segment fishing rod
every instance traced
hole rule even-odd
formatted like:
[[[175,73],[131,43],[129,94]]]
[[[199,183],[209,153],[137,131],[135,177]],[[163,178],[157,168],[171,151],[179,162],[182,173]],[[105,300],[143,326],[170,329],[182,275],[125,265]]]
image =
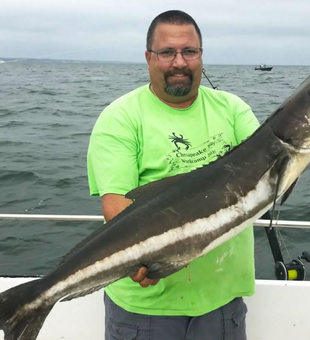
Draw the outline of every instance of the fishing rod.
[[[270,220],[270,225],[265,227],[265,230],[269,243],[271,249],[275,264],[275,275],[278,280],[291,280],[302,281],[306,279],[306,271],[304,263],[301,261],[304,260],[310,263],[310,254],[304,250],[301,255],[299,255],[297,259],[292,259],[289,263],[285,263],[280,247],[277,235],[273,226],[272,225],[273,217],[272,219],[270,211],[268,211],[260,218],[263,219]]]
[[[202,70],[202,72],[205,77],[209,82],[213,89],[218,89],[218,86],[214,86],[206,74],[206,71],[204,67]]]

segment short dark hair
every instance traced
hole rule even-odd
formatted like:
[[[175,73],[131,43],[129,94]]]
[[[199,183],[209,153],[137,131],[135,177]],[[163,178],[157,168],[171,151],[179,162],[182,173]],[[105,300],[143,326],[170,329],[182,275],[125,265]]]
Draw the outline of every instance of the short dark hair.
[[[190,24],[194,25],[196,31],[199,37],[201,48],[202,46],[202,37],[201,32],[197,24],[193,18],[191,16],[184,12],[179,10],[170,10],[160,14],[156,17],[154,19],[151,23],[147,33],[146,47],[149,51],[152,47],[154,37],[154,33],[155,29],[160,23],[169,24],[181,25]]]

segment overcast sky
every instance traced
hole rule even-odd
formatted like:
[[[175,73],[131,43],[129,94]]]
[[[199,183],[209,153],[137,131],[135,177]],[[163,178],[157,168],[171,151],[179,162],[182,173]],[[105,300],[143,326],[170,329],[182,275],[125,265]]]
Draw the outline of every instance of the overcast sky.
[[[203,36],[204,60],[205,64],[257,64],[264,63],[272,65],[310,65],[310,0],[304,0],[185,0],[174,1],[169,0],[20,0],[0,0],[0,57],[33,58],[42,57],[58,59],[144,62],[144,57],[146,32],[152,19],[160,13],[170,9],[180,9],[191,15],[200,27]]]

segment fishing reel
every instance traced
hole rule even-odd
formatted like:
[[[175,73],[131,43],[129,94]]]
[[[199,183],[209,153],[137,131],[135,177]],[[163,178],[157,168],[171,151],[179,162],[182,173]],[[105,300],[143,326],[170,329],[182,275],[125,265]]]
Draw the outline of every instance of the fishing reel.
[[[278,280],[293,280],[300,281],[305,280],[306,276],[306,270],[304,264],[301,260],[307,260],[305,261],[310,262],[310,254],[307,252],[303,252],[301,256],[298,256],[298,260],[292,260],[290,263],[286,264],[281,261],[277,261],[275,264],[275,273]]]

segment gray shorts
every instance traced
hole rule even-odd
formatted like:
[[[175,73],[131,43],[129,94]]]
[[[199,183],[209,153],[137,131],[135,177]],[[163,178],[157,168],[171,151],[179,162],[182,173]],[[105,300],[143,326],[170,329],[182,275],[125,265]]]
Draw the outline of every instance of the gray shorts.
[[[245,319],[247,308],[242,298],[237,298],[226,305],[216,310],[198,317],[176,316],[154,316],[139,314],[128,312],[117,305],[105,293],[105,340],[113,340],[117,339],[130,340],[222,340],[246,340]]]

